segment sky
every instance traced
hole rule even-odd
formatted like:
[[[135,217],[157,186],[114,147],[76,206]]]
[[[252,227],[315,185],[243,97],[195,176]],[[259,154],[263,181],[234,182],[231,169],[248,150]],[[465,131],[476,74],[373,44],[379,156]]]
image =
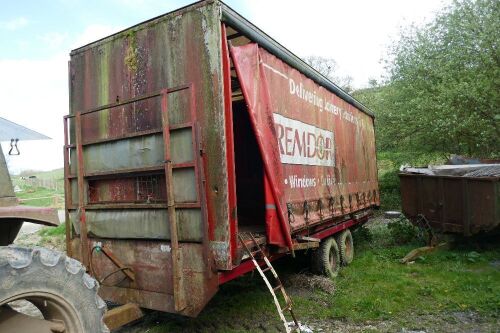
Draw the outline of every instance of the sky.
[[[44,141],[23,141],[19,142],[20,156],[6,156],[11,173],[18,173],[23,170],[48,170],[63,167],[63,116],[68,114],[68,89],[67,70],[70,50],[74,49],[143,21],[191,3],[185,0],[23,0],[13,1],[1,0],[0,23],[0,116],[40,132],[53,139]],[[384,64],[380,61],[387,53],[387,47],[396,39],[401,28],[412,23],[420,25],[431,20],[439,10],[448,4],[450,0],[307,0],[227,0],[226,3],[298,56],[314,55],[334,59],[338,66],[338,76],[352,76],[354,88],[366,87],[370,79],[378,79],[384,74]],[[8,151],[9,142],[2,142],[4,153]]]

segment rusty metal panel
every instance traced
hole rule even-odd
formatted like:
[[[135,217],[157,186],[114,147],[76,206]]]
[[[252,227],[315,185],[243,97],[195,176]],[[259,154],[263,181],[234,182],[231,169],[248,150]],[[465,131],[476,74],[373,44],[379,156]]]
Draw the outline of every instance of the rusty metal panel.
[[[92,249],[91,262],[92,266],[91,270],[96,278],[101,281],[106,278],[101,284],[100,295],[106,299],[121,303],[133,302],[142,307],[160,311],[175,312],[173,302],[173,295],[171,246],[169,242],[164,242],[141,240],[125,240],[90,238],[89,243]],[[207,279],[206,265],[203,254],[204,248],[203,244],[187,243],[181,243],[181,260],[183,267],[184,284],[185,288],[184,292],[189,301],[188,306],[179,313],[188,316],[196,316],[216,292],[218,283],[218,274],[210,274],[210,279]],[[118,268],[102,251],[98,251],[96,247],[105,247],[115,255],[126,267],[130,267],[135,274],[135,281],[125,278],[124,274],[120,272],[113,274]],[[77,254],[80,247],[78,238],[73,240],[72,246]]]
[[[91,255],[92,271],[93,274],[100,282],[110,274],[117,270],[117,266],[100,250],[96,247],[104,247],[116,255],[125,266],[131,268],[135,274],[135,281],[126,278],[122,271],[109,276],[106,280],[102,282],[102,285],[126,288],[133,288],[141,290],[169,294],[173,294],[172,285],[172,278],[171,274],[172,264],[170,253],[170,246],[168,242],[129,240],[115,240],[95,238],[90,238],[89,242],[93,250]]]
[[[476,177],[444,176],[404,173],[400,173],[400,178],[403,213],[411,220],[416,221],[419,214],[424,215],[429,221],[431,225],[439,231],[469,235],[493,230],[500,225],[500,177]]]
[[[229,232],[227,224],[227,181],[224,155],[225,151],[223,121],[220,46],[220,12],[217,4],[210,2],[166,15],[72,52],[70,67],[70,102],[72,114],[147,94],[165,88],[193,82],[193,91],[184,90],[169,95],[169,124],[174,125],[186,124],[191,120],[189,104],[195,102],[198,124],[194,129],[199,131],[200,147],[203,151],[203,165],[205,182],[207,215],[211,241],[229,243]],[[159,98],[151,98],[123,106],[107,108],[101,112],[82,116],[82,142],[86,144],[147,131],[161,130],[161,123]],[[124,140],[104,142],[84,147],[84,159],[86,174],[130,168],[136,169],[163,165],[161,133]],[[193,135],[190,129],[180,129],[171,132],[172,148],[172,159],[182,163],[193,159],[194,149],[184,149],[191,144],[189,134]],[[188,181],[189,189],[175,188],[182,201],[195,199],[192,176]],[[76,154],[70,154],[70,174],[76,175]],[[185,171],[174,171],[174,178],[187,180]],[[74,126],[70,124],[70,143],[75,143]],[[221,267],[230,267],[228,260],[215,259]],[[71,187],[75,192],[76,181]]]
[[[75,257],[85,258],[85,252],[97,241],[107,244],[120,260],[134,267],[137,283],[125,281],[113,286],[106,282],[103,293],[107,299],[137,302],[140,306],[195,316],[217,290],[217,275],[212,273],[214,262],[222,268],[230,267],[230,260],[215,258],[209,247],[209,241],[229,243],[225,157],[224,122],[220,50],[220,9],[218,3],[207,1],[157,18],[71,52],[70,71],[70,116],[66,119],[69,128],[66,149],[69,153],[66,177],[70,194],[66,200],[69,217],[76,230],[72,244],[79,243],[80,237],[89,236],[89,247],[85,243],[72,246]],[[114,267],[103,258],[96,259],[97,253],[90,256],[104,275]],[[180,253],[179,262],[173,263],[171,248],[178,243]],[[172,280],[172,275],[178,265],[182,279],[181,285]],[[165,176],[166,165],[172,169],[171,188]],[[174,219],[166,213],[175,209]],[[167,200],[171,190],[174,201]],[[168,114],[162,120],[163,109]],[[159,255],[162,248],[167,252]]]

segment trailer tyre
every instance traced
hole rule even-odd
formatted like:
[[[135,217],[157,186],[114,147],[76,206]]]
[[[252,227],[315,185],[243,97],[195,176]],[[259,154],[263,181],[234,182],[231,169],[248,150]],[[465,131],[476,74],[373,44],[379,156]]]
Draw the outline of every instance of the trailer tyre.
[[[324,275],[328,277],[333,278],[337,277],[340,267],[340,255],[338,246],[334,237],[329,237],[321,242],[319,249],[313,253],[313,268],[315,273]]]
[[[97,295],[98,287],[98,282],[87,274],[81,263],[60,252],[41,248],[30,248],[15,246],[0,247],[0,314],[2,311],[2,307],[11,302],[22,299],[30,302],[38,308],[46,321],[45,323],[59,325],[58,331],[69,333],[97,333],[109,332],[103,321],[103,316],[106,310],[106,303]]]
[[[336,236],[337,246],[338,244],[340,255],[340,261],[343,266],[346,266],[352,262],[354,258],[354,247],[353,238],[351,233],[348,229],[343,231]]]

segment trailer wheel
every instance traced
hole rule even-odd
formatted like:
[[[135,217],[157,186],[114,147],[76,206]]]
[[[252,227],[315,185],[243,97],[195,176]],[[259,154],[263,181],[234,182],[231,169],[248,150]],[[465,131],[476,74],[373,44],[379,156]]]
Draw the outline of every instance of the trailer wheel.
[[[354,258],[354,249],[353,238],[351,232],[347,229],[338,234],[336,237],[337,244],[339,248],[340,256],[341,265],[346,266],[352,262]]]
[[[313,268],[315,273],[324,275],[331,278],[335,278],[338,274],[340,267],[340,256],[338,247],[336,241],[334,237],[329,237],[321,242],[319,249],[313,253]]]
[[[84,267],[77,261],[68,257],[63,253],[42,248],[30,248],[16,246],[0,247],[0,332],[19,330],[26,333],[49,332],[82,333],[98,333],[109,332],[103,321],[103,316],[106,310],[106,306],[103,300],[97,295],[98,285],[97,281],[85,273]],[[39,319],[13,310],[8,304],[14,304],[22,299],[31,303],[39,314]]]

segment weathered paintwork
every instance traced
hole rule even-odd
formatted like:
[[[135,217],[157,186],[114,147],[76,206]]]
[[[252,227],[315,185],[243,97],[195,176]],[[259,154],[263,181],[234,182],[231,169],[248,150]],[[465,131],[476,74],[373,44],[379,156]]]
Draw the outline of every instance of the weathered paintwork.
[[[280,220],[284,220],[283,227],[288,234],[307,228],[339,216],[343,216],[379,204],[373,118],[349,104],[255,44],[231,48],[236,69],[248,107],[266,168],[266,174],[272,188],[277,190],[273,195]],[[273,243],[284,246],[279,237]]]
[[[67,248],[71,255],[82,260],[96,278],[102,281],[101,295],[106,299],[120,303],[133,302],[145,308],[196,316],[216,292],[223,272],[243,274],[248,268],[237,270],[244,254],[238,243],[238,216],[235,171],[235,151],[242,148],[237,146],[238,129],[233,133],[232,65],[223,18],[227,7],[218,1],[200,2],[141,24],[73,51],[69,65],[70,113],[64,120],[66,144],[65,155],[66,217],[71,222],[67,229]],[[334,131],[343,146],[336,157],[342,167],[337,174],[325,164],[321,172],[335,174],[339,183],[370,179],[370,186],[320,186],[316,191],[289,191],[278,188],[275,175],[261,179],[264,192],[262,211],[280,201],[281,219],[269,208],[261,220],[255,222],[267,227],[269,243],[281,245],[281,253],[293,250],[296,240],[291,238],[301,233],[342,229],[339,223],[357,220],[349,214],[378,204],[378,191],[371,199],[367,190],[374,188],[372,168],[374,161],[372,118],[330,94],[330,98],[362,119],[356,129],[325,119],[315,125]],[[323,212],[323,207],[330,207],[329,202],[337,206],[331,214]],[[271,135],[269,143],[278,148],[279,140]],[[350,163],[357,163],[354,171],[349,171]],[[239,189],[251,194],[253,188]],[[123,269],[130,270],[131,277],[124,274]],[[308,202],[306,215],[301,211]],[[286,172],[303,172],[304,168]],[[271,133],[276,130],[272,120]],[[289,97],[277,95],[275,99]],[[349,143],[357,147],[351,150]]]
[[[477,177],[445,176],[399,173],[403,213],[411,220],[416,221],[420,214],[424,215],[434,229],[441,232],[462,234],[468,236],[482,232],[492,231],[500,226],[500,177]]]
[[[184,88],[169,92],[166,101],[168,118],[172,175],[180,258],[184,284],[179,291],[187,301],[183,309],[169,310],[195,316],[216,290],[217,276],[211,272],[219,268],[228,268],[228,261],[216,262],[208,249],[211,241],[218,248],[228,245],[226,174],[224,161],[220,160],[225,148],[223,129],[221,68],[220,61],[220,18],[217,4],[208,2],[168,14],[72,52],[70,64],[70,105],[68,154],[67,181],[68,192],[67,199],[68,214],[74,226],[74,237],[77,242],[83,225],[91,243],[100,237],[110,238],[110,249],[122,244],[117,257],[139,255],[137,241],[117,239],[159,239],[150,243],[150,250],[170,247],[168,241],[172,238],[167,206],[163,125],[162,116],[162,95],[149,96],[165,89]],[[99,259],[83,247],[73,248],[85,263],[85,254],[98,263]],[[202,263],[190,269],[192,256]],[[163,274],[166,278],[173,271],[165,265]],[[144,273],[153,285],[159,279]],[[156,290],[161,294],[168,298],[167,290]],[[141,291],[143,285],[129,287]],[[76,124],[80,113],[81,130]],[[134,100],[129,103],[116,105],[126,100]],[[208,227],[210,223],[211,236],[208,240]],[[190,292],[201,288],[204,292]],[[108,103],[116,106],[107,108]],[[112,291],[111,296],[120,294]]]

